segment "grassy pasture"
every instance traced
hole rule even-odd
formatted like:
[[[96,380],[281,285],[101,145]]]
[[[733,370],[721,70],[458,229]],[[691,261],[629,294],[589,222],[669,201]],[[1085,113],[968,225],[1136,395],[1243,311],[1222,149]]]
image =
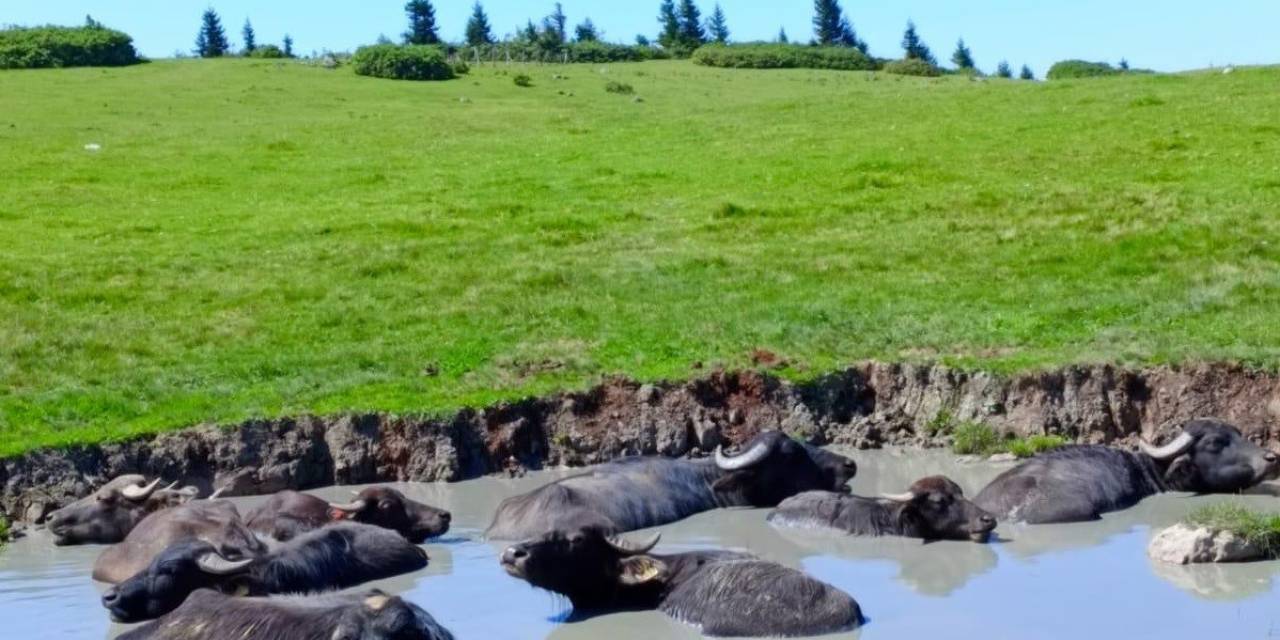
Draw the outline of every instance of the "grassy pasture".
[[[1280,358],[1280,68],[1044,83],[905,78],[865,72],[725,70],[683,62],[478,68],[459,80],[436,83],[387,82],[289,61],[164,61],[128,68],[0,72],[0,456],[40,446],[104,440],[207,421],[346,409],[425,413],[583,384],[615,372],[648,379],[688,376],[693,363],[747,365],[753,348],[769,349],[793,363],[786,374],[801,379],[859,359],[936,360],[1009,372],[1076,362],[1152,363],[1227,358],[1274,368]],[[636,96],[605,92],[610,80],[634,86]],[[533,77],[530,89],[511,82],[520,71]]]

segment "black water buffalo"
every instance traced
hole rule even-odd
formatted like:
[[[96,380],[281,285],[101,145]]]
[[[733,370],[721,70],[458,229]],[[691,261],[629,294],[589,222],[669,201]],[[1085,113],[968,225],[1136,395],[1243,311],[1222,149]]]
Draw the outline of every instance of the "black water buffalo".
[[[421,569],[429,564],[426,553],[393,531],[357,523],[341,523],[304,534],[260,556],[229,559],[218,549],[203,540],[188,540],[172,545],[156,557],[146,569],[107,591],[102,598],[103,605],[117,622],[131,622],[155,618],[174,610],[196,589],[209,588],[244,595],[261,595],[283,593],[315,593],[348,587]]]
[[[501,565],[511,575],[568,598],[578,615],[620,610],[658,609],[677,620],[699,627],[705,635],[741,637],[821,635],[855,628],[863,623],[860,607],[848,594],[795,570],[743,554],[719,551],[702,551],[668,555],[648,554],[658,541],[657,534],[641,545],[631,545],[594,527],[565,534],[557,532],[510,547],[501,556]]]
[[[257,556],[267,553],[267,547],[241,522],[239,513],[233,504],[224,500],[197,500],[179,506],[161,510],[147,516],[120,542],[105,549],[96,560],[93,570],[93,579],[104,582],[118,583],[146,569],[156,556],[175,543],[188,540],[201,540],[220,550],[224,556]]]
[[[160,479],[147,483],[142,475],[125,475],[113,479],[89,496],[61,508],[48,515],[45,524],[57,545],[108,544],[119,542],[146,516],[156,511],[181,504],[195,498],[197,491],[193,488],[174,489],[174,485],[159,489]]]
[[[301,597],[239,598],[211,590],[198,590],[177,609],[161,618],[119,636],[119,640],[452,640],[453,635],[418,606],[376,590],[365,593]]]
[[[976,496],[975,503],[1002,519],[1023,521],[1034,524],[1096,520],[1103,513],[1130,507],[1146,497],[1165,491],[1182,491],[1200,493],[1232,493],[1242,491],[1268,478],[1277,469],[1277,454],[1263,449],[1242,437],[1238,429],[1219,420],[1202,419],[1189,422],[1178,437],[1160,448],[1141,442],[1142,454],[1101,446],[1069,446],[1040,455],[1000,475]]]
[[[275,494],[266,502],[249,513],[245,521],[250,528],[282,541],[337,521],[349,520],[395,530],[411,542],[420,544],[428,538],[442,535],[448,531],[451,520],[450,512],[411,500],[398,491],[388,487],[370,487],[358,492],[354,501],[346,504],[330,503],[317,497],[293,491],[283,491]]]
[[[714,460],[675,460],[658,457],[632,457],[602,465],[589,472],[556,481],[525,494],[508,498],[500,504],[486,537],[501,540],[522,540],[536,538],[555,530],[564,531],[595,527],[610,535],[665,524],[713,508],[736,506],[771,507],[790,496],[809,490],[841,491],[856,472],[856,465],[848,458],[796,441],[777,431],[763,432],[732,455],[717,448]]]
[[[777,526],[837,529],[854,535],[877,536],[900,536],[930,540],[968,540],[986,542],[997,523],[995,518],[964,497],[963,490],[947,477],[933,476],[916,481],[904,494],[883,496],[879,499],[823,491],[807,492],[784,500],[766,519]]]

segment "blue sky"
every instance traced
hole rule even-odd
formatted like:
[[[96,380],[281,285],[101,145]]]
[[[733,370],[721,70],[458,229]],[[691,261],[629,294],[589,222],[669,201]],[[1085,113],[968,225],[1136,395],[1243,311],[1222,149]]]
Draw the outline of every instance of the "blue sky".
[[[947,58],[961,35],[973,49],[980,67],[990,70],[1003,58],[1016,66],[1027,62],[1040,74],[1056,60],[1077,57],[1115,62],[1124,57],[1134,65],[1168,71],[1229,64],[1280,63],[1280,0],[880,0],[844,0],[844,5],[860,35],[870,43],[873,54],[897,56],[903,27],[910,17],[941,60]],[[293,36],[298,53],[324,49],[345,50],[374,41],[380,33],[394,37],[403,30],[403,0],[326,1],[319,0],[0,0],[0,24],[82,23],[85,13],[131,34],[144,55],[162,58],[191,48],[201,11],[211,5],[221,14],[233,41],[238,43],[240,28],[246,17],[251,18],[261,42],[278,41],[287,32]],[[811,37],[812,0],[721,0],[735,40],[771,39],[784,27],[793,40]],[[589,15],[609,40],[632,41],[637,33],[655,34],[658,0],[567,0],[563,3],[572,25]],[[484,4],[499,35],[511,32],[528,18],[537,18],[551,11],[552,0],[488,0]],[[445,38],[460,39],[472,0],[439,0],[434,3]],[[712,1],[700,0],[705,15],[710,12]]]

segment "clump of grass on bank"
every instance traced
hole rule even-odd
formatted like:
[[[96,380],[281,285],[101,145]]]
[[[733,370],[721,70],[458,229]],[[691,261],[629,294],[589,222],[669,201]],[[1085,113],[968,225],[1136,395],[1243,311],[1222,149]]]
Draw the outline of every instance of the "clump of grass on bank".
[[[1226,360],[1273,369],[1280,365],[1280,187],[1273,160],[1280,156],[1280,68],[1239,68],[1232,74],[1125,75],[1102,82],[978,83],[950,75],[926,82],[884,82],[884,76],[839,71],[720,69],[677,60],[611,65],[606,74],[574,66],[474,63],[465,82],[383,82],[317,66],[240,58],[168,61],[118,68],[0,73],[0,456],[45,446],[114,440],[206,422],[237,423],[248,418],[349,411],[434,414],[563,389],[582,389],[614,373],[648,381],[706,375],[694,362],[750,367],[755,346],[786,354],[801,382],[862,360],[933,362],[1009,375],[1088,361],[1130,365]],[[607,79],[632,84],[647,100],[642,110],[602,88]],[[512,85],[517,72],[547,78],[530,90]]]
[[[0,548],[3,548],[8,542],[12,534],[11,530],[11,526],[8,520],[4,516],[0,516]]]
[[[986,456],[1004,453],[1009,453],[1019,458],[1026,458],[1064,446],[1068,443],[1066,439],[1055,435],[1037,435],[1024,438],[1002,438],[991,426],[978,422],[966,422],[956,426],[950,431],[953,441],[953,451],[960,455],[981,455]]]
[[[0,29],[0,69],[35,68],[55,68],[97,66],[123,66],[142,62],[133,46],[131,37],[122,32],[99,26],[71,27],[44,26],[40,27],[13,27]]]
[[[1228,531],[1263,549],[1266,554],[1273,557],[1280,556],[1280,513],[1271,513],[1252,510],[1238,503],[1224,502],[1195,509],[1184,521],[1190,525],[1203,527],[1217,531]]]

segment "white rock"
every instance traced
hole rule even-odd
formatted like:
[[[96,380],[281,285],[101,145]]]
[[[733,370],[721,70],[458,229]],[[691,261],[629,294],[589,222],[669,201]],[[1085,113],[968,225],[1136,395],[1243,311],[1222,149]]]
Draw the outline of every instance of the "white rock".
[[[1231,532],[1225,531],[1216,531],[1203,527],[1194,527],[1180,523],[1159,532],[1152,540],[1148,548],[1148,556],[1160,562],[1176,564],[1237,562],[1266,560],[1264,550]]]

